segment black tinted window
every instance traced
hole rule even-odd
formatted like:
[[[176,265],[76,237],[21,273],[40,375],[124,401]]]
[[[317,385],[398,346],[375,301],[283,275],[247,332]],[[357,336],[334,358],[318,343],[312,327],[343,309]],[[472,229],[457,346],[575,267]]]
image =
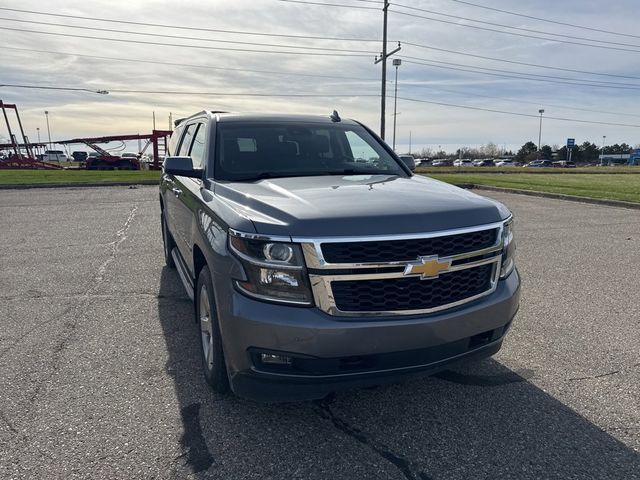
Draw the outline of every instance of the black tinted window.
[[[194,168],[202,168],[203,164],[204,152],[206,129],[205,125],[201,123],[197,125],[197,129],[191,147],[189,155],[191,156],[193,163]]]
[[[197,124],[191,124],[186,127],[185,132],[183,136],[177,153],[175,154],[178,156],[188,156],[188,152],[192,141]]]
[[[382,146],[360,125],[280,123],[251,124],[221,123],[217,129],[215,177],[219,179],[232,180],[251,180],[261,178],[292,176],[371,174],[406,175],[404,171]]]

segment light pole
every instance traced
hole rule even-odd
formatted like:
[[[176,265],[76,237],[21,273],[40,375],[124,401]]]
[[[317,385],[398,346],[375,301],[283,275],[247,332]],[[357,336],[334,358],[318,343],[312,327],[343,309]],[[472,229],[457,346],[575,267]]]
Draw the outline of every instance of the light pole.
[[[47,128],[49,144],[49,150],[53,149],[52,148],[50,131],[49,120],[49,116],[48,118],[49,113],[48,111],[44,111],[46,119]]]
[[[603,142],[602,146],[601,155],[600,163],[602,163],[604,159],[604,152],[606,137],[606,135],[603,135]]]
[[[37,127],[37,133],[38,143],[41,143],[40,133],[40,129],[41,128]]]
[[[541,138],[542,126],[542,122],[543,114],[545,110],[543,109],[539,109],[540,118],[539,129],[539,135],[538,148],[538,152],[540,152],[541,148]]]
[[[394,105],[394,110],[393,117],[394,115],[393,137],[393,149],[395,152],[396,144],[396,134],[397,112],[397,101],[398,79],[398,68],[402,63],[401,59],[395,58],[397,59],[393,59],[393,66],[395,66],[395,82]]]

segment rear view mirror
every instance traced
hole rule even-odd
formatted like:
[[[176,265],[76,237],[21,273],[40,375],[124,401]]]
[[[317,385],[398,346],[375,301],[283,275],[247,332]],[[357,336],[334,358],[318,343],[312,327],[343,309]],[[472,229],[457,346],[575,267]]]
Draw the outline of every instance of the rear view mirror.
[[[203,169],[193,167],[193,162],[191,157],[170,156],[165,158],[163,165],[164,173],[168,175],[180,176],[203,179]]]
[[[415,171],[416,167],[415,159],[413,157],[405,156],[400,157],[400,158],[403,162],[411,171]]]

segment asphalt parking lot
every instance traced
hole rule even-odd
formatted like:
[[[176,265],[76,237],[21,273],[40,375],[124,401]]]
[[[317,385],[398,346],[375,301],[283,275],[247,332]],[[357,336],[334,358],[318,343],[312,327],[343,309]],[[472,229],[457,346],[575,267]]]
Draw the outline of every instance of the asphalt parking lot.
[[[175,272],[163,267],[156,187],[0,190],[0,479],[132,479],[136,478],[303,479],[381,478],[398,479],[632,479],[640,477],[640,211],[505,194],[489,194],[507,204],[516,214],[519,268],[524,280],[521,310],[502,351],[493,358],[410,383],[341,393],[320,402],[268,406],[210,392],[201,376],[192,307]]]

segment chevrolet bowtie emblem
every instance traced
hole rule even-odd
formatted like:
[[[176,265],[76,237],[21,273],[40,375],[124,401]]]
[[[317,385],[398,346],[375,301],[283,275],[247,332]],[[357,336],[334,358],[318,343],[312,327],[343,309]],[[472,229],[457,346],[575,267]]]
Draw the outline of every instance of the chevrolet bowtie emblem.
[[[425,256],[423,257],[419,257],[415,263],[407,264],[404,271],[404,276],[420,275],[422,280],[438,278],[440,273],[447,271],[451,265],[451,259],[441,259],[437,256]]]

